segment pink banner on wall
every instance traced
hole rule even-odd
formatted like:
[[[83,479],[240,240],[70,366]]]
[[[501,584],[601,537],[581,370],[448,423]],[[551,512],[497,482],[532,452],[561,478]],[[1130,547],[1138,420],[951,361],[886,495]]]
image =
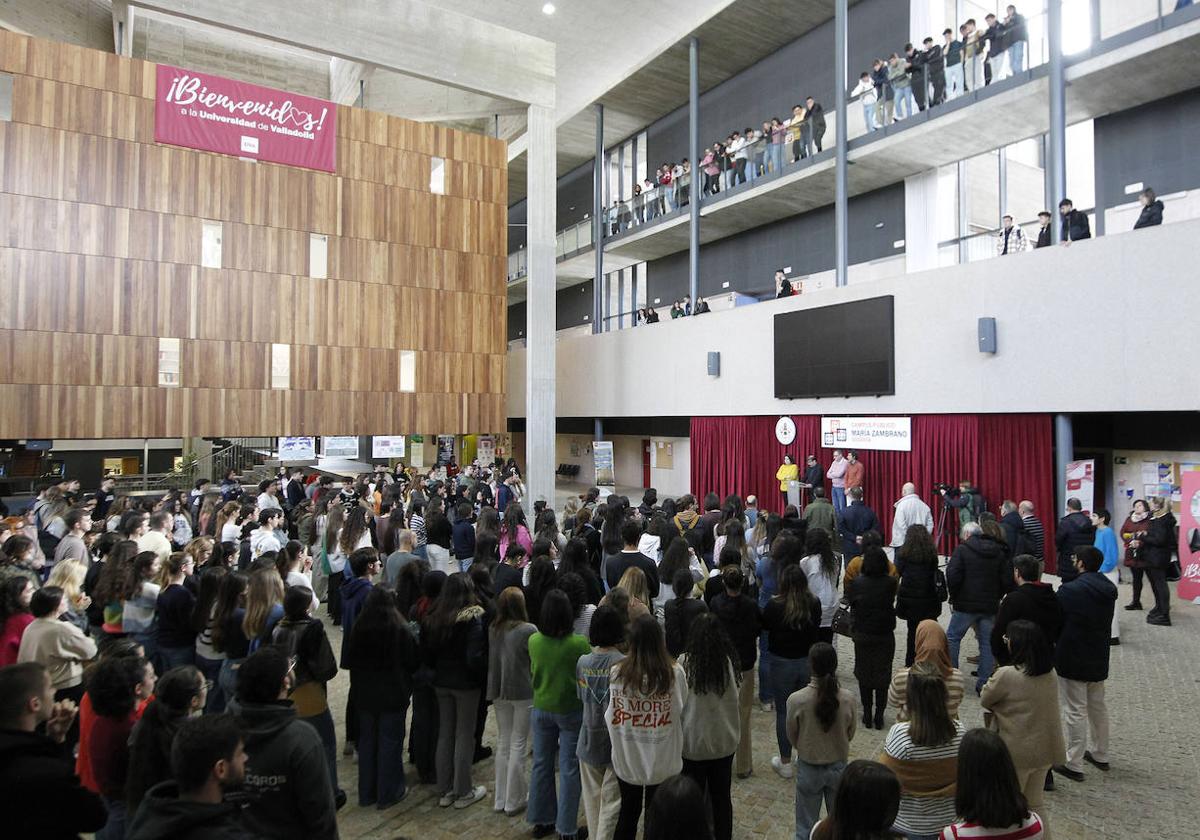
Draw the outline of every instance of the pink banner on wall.
[[[219,153],[333,172],[336,167],[336,105],[331,102],[160,64],[157,68],[155,141]]]
[[[1178,555],[1182,574],[1177,586],[1177,597],[1200,604],[1200,471],[1190,470],[1181,473],[1181,498],[1179,522],[1179,536]]]

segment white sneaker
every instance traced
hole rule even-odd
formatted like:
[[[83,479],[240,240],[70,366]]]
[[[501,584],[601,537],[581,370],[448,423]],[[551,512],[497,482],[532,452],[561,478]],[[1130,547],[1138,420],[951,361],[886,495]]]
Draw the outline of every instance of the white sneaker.
[[[463,809],[483,799],[487,793],[486,786],[479,785],[474,787],[470,793],[453,801],[454,808],[459,809]]]
[[[773,769],[781,778],[788,779],[793,778],[794,773],[794,769],[791,763],[784,763],[778,755],[771,758],[770,763]]]
[[[760,704],[761,711],[766,712],[773,712],[774,710],[773,701],[767,701]]]
[[[440,797],[438,801],[438,806],[443,808],[452,806],[451,805],[455,802],[456,798],[452,792],[447,792]]]

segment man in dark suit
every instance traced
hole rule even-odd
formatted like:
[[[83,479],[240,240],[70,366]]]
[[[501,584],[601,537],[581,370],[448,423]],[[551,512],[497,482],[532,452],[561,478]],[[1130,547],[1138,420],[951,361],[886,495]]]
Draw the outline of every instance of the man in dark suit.
[[[1066,501],[1067,513],[1058,524],[1055,540],[1057,552],[1057,569],[1058,575],[1064,583],[1072,581],[1077,575],[1074,553],[1077,548],[1094,545],[1096,529],[1089,516],[1083,513],[1079,498],[1071,498]]]
[[[843,544],[843,553],[845,562],[861,553],[860,547],[863,535],[870,531],[882,532],[876,512],[863,503],[863,490],[861,485],[848,489],[849,503],[840,515],[838,525]]]

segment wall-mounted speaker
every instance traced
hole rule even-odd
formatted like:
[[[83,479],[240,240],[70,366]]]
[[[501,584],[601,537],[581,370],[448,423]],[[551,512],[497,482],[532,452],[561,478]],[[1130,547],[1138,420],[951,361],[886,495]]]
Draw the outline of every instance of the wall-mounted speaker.
[[[988,353],[993,354],[997,353],[997,338],[996,319],[993,317],[982,317],[978,319],[978,348],[981,353]]]
[[[720,352],[716,351],[711,351],[707,353],[707,369],[708,375],[715,377],[720,376]]]

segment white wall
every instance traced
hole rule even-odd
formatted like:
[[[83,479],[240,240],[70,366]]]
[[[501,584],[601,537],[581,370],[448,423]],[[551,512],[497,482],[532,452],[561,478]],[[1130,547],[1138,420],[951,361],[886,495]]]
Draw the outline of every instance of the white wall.
[[[667,469],[655,466],[655,461],[652,461],[651,474],[651,484],[658,492],[661,497],[677,497],[691,491],[690,478],[690,440],[686,438],[655,437],[650,439],[652,447],[658,447],[660,443],[672,445],[673,461],[671,468]]]
[[[1196,242],[1200,240],[1200,219],[1112,235],[1072,245],[868,282],[657,325],[557,342],[557,415],[583,417],[854,413],[947,413],[1196,410],[1200,376],[1194,364],[1178,362],[1200,358],[1200,331],[1196,327],[1200,288],[1195,282]],[[773,316],[778,313],[889,294],[895,296],[896,395],[832,400],[778,400],[773,397]],[[509,352],[509,416],[524,416],[525,350]],[[999,353],[993,356],[977,352],[977,317],[998,318]],[[713,379],[706,374],[706,351],[721,352],[721,376]]]

